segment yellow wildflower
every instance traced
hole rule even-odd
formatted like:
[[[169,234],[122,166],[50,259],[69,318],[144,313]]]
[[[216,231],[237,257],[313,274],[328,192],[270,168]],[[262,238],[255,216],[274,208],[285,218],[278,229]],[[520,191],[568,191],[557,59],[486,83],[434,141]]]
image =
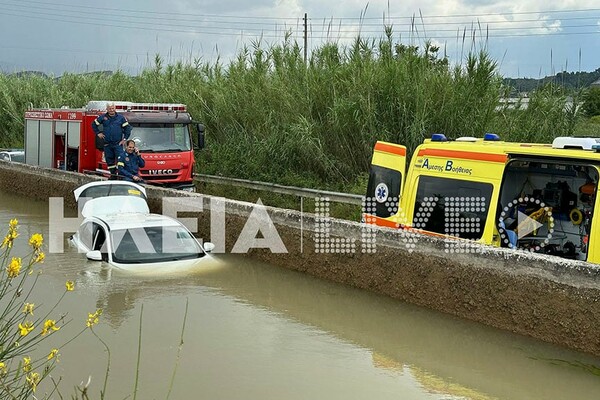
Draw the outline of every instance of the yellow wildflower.
[[[43,243],[43,237],[40,233],[35,233],[30,237],[29,241],[29,245],[35,250],[39,250],[41,247]]]
[[[86,323],[87,327],[91,327],[99,322],[99,317],[102,313],[102,309],[97,309],[95,313],[91,314],[92,313],[88,313],[88,318]]]
[[[9,223],[9,228],[8,232],[4,238],[0,247],[1,248],[7,247],[8,248],[12,248],[13,243],[14,239],[18,236],[17,230],[18,220],[16,219],[12,219]]]
[[[14,278],[18,276],[20,272],[22,264],[21,259],[22,258],[17,257],[13,257],[11,262],[10,263],[7,267],[7,271],[8,275],[10,278]]]
[[[44,261],[45,257],[45,256],[44,252],[38,252],[36,255],[35,260],[34,258],[33,263],[42,263]]]
[[[31,322],[28,321],[23,324],[20,323],[18,327],[19,327],[20,333],[21,336],[25,336],[29,334],[34,328],[34,326],[32,322]]]
[[[59,330],[61,328],[56,326],[56,321],[54,320],[50,320],[50,319],[45,321],[44,326],[42,330],[41,335],[43,336],[49,333],[50,332]]]
[[[31,372],[26,376],[26,380],[33,392],[35,392],[37,387],[41,379],[39,373],[35,372]]]
[[[24,307],[22,312],[25,314],[28,314],[33,315],[33,312],[35,305],[34,303],[24,303]]]
[[[54,350],[53,348],[47,357],[47,360],[50,360],[54,358],[54,357],[58,357],[58,349],[54,348]]]
[[[6,364],[4,362],[0,362],[0,377],[2,377],[7,374],[8,370]]]
[[[3,240],[2,244],[0,246],[1,248],[5,247],[10,248],[12,248],[13,241],[18,237],[18,233],[14,230],[11,229],[7,234]]]
[[[69,291],[73,291],[74,289],[74,282],[72,281],[66,281],[66,290]]]
[[[25,373],[30,372],[32,368],[31,363],[31,358],[28,356],[23,358],[23,370]]]

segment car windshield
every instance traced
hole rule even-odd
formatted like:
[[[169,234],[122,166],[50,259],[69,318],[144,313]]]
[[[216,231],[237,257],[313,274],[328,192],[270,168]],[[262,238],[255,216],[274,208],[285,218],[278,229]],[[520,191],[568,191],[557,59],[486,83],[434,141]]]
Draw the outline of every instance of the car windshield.
[[[12,154],[12,160],[13,162],[17,162],[24,163],[25,161],[23,152],[16,152]]]
[[[118,263],[148,263],[172,261],[191,259],[196,259],[204,256],[205,254],[196,239],[183,226],[174,226],[164,227],[159,226],[155,227],[134,228],[111,231],[111,238],[114,251],[113,256],[113,260]]]
[[[116,196],[127,196],[138,197],[144,199],[146,199],[145,195],[136,187],[132,185],[126,184],[111,184],[110,182],[105,185],[101,185],[91,186],[86,189],[80,194],[79,198],[91,198],[93,199],[101,197]]]
[[[165,123],[145,124],[139,124],[132,124],[132,131],[130,137],[134,141],[141,152],[170,152],[189,151],[192,147],[190,139],[188,124],[169,124]]]

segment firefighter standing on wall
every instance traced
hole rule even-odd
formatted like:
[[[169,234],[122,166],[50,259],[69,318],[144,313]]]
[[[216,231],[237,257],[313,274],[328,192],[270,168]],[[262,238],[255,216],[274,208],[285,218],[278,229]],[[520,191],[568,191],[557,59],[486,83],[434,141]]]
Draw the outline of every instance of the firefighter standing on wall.
[[[98,116],[92,123],[92,127],[97,137],[104,140],[104,154],[106,163],[111,174],[111,180],[117,173],[117,159],[123,152],[123,144],[129,137],[132,129],[125,117],[116,112],[115,103],[108,102],[106,106],[106,113]],[[99,128],[102,124],[103,128],[102,133]]]

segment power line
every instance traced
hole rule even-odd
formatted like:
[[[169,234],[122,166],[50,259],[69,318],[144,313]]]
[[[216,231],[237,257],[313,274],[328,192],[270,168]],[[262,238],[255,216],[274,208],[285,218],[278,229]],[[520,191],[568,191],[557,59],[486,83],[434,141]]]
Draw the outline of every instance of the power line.
[[[286,17],[254,16],[249,16],[247,15],[241,16],[222,14],[203,14],[181,13],[162,11],[149,11],[142,8],[133,10],[129,9],[111,8],[104,7],[82,6],[80,5],[76,6],[69,4],[53,3],[52,6],[66,7],[70,9],[76,8],[92,10],[96,11],[100,10],[124,12],[137,14],[141,13],[148,14],[152,14],[160,16],[171,15],[202,17],[219,17],[226,18],[249,19],[285,20],[294,20],[298,17]],[[28,3],[44,5],[43,6],[48,7],[48,2],[33,1],[27,0],[18,1],[19,4]]]
[[[75,24],[139,30],[157,32],[180,33],[241,37],[245,37],[253,36],[272,39],[281,39],[286,31],[282,29],[278,35],[276,30],[270,29],[269,31],[259,30],[260,34],[250,34],[251,29],[239,29],[237,33],[218,31],[208,31],[203,29],[217,29],[210,27],[205,27],[201,30],[169,29],[141,26],[119,25],[94,21],[69,20],[52,18],[44,18],[34,15],[30,15],[14,14],[6,12],[0,9],[0,15],[14,16],[51,21],[64,22]],[[479,29],[468,30],[464,29],[449,29],[429,30],[429,34],[423,39],[434,39],[439,40],[452,39],[456,39],[456,35],[437,35],[436,32],[469,32],[469,38],[474,32],[476,37],[489,39],[496,38],[525,37],[554,36],[597,35],[599,31],[573,32],[510,33],[512,34],[488,33],[495,30],[491,28],[487,30]],[[364,38],[370,38],[371,36],[365,35],[359,31],[337,31],[333,30],[332,34],[322,36],[312,35],[311,40],[336,40],[344,39],[344,37],[335,37],[335,34],[340,35],[344,34],[357,36],[359,35]],[[398,34],[405,34],[415,38],[420,36],[418,30],[410,31],[399,31]],[[548,27],[528,28],[530,29],[548,29]],[[585,27],[595,27],[595,25],[585,25]],[[500,30],[507,30],[513,28],[501,28]],[[297,37],[301,32],[295,31]]]
[[[20,16],[28,18],[37,18],[47,20],[66,22],[81,22],[86,19],[79,15],[68,15],[57,13],[43,11],[27,12],[23,10],[14,10],[5,8],[0,10],[0,13],[13,16]],[[141,25],[144,30],[164,30],[160,28],[155,27],[159,26],[178,28],[190,28],[194,29],[198,28],[198,25],[187,25],[148,21],[130,21],[117,16],[109,20],[112,22]],[[218,26],[201,26],[202,29],[236,30],[259,31],[259,32],[264,30],[264,28],[248,27]],[[103,20],[94,20],[90,21],[86,21],[85,24],[90,24],[95,25]],[[42,16],[59,17],[61,19],[47,19]],[[127,28],[127,25],[116,25],[112,24],[111,26]],[[65,18],[76,18],[75,20],[71,19],[65,21]],[[185,32],[185,30],[178,29],[177,32]]]
[[[89,26],[97,26],[122,29],[130,29],[148,32],[182,33],[196,35],[214,35],[228,37],[276,39],[280,40],[287,34],[292,34],[292,38],[299,40],[303,34],[300,18],[264,18],[270,22],[260,22],[261,17],[246,17],[254,19],[239,23],[226,18],[239,18],[235,16],[212,14],[195,14],[165,13],[142,10],[100,9],[124,12],[146,13],[150,16],[131,15],[111,16],[111,20],[103,21],[94,18],[94,14],[80,10],[99,8],[86,6],[67,6],[71,9],[54,12],[45,8],[41,11],[36,7],[28,7],[27,11],[18,9],[26,6],[19,2],[0,9],[0,15]],[[597,29],[588,32],[587,28],[597,28],[596,24],[563,25],[560,29],[587,29],[580,32],[551,31],[551,26],[526,27],[514,26],[515,24],[529,22],[541,22],[537,19],[523,19],[508,21],[472,21],[467,23],[446,21],[428,22],[428,18],[436,18],[441,16],[429,16],[416,23],[414,16],[411,23],[395,23],[391,26],[407,26],[406,30],[400,29],[393,34],[412,40],[459,40],[463,36],[468,40],[489,40],[497,38],[552,37],[564,36],[573,37],[585,35],[599,35]],[[384,24],[355,23],[353,18],[331,18],[329,24],[324,19],[320,35],[315,24],[311,23],[310,42],[319,41],[337,42],[355,38],[360,35],[363,39],[377,39],[376,35],[382,36],[384,29],[370,30],[364,28],[377,26],[383,29]],[[32,51],[44,50],[81,53],[93,53],[149,57],[148,53],[142,54],[115,52],[105,52],[75,49],[60,49],[36,48],[17,46],[0,46],[0,48],[21,49]],[[600,18],[589,14],[600,9],[587,9],[585,10],[564,10],[560,13],[570,13],[587,12],[585,16],[570,16],[559,21],[582,21]],[[196,21],[185,19],[175,18],[179,15],[198,17],[217,17],[223,20],[203,20],[194,25],[185,25]],[[456,15],[452,17],[478,16],[521,15],[540,14],[536,12]],[[44,2],[24,0],[24,3],[49,5]],[[339,29],[332,29],[334,21],[339,22]],[[420,33],[421,28],[426,28],[427,35]],[[53,6],[68,7],[63,4],[53,4]],[[289,25],[283,21],[296,21]],[[316,19],[304,17],[310,22]],[[560,11],[548,11],[548,13],[557,13]],[[162,14],[170,15],[176,17],[166,17]],[[439,28],[448,26],[453,28]]]
[[[170,18],[158,15],[154,16],[128,15],[121,15],[117,14],[111,16],[111,20],[115,19],[129,21],[126,19],[137,19],[144,23],[158,24],[152,20],[164,21],[204,23],[208,22],[216,24],[230,24],[237,23],[234,21],[226,21],[207,19],[194,19]],[[33,13],[31,12],[44,15],[55,15],[64,16],[64,13],[75,14],[74,17],[90,19],[94,17],[93,15],[86,11],[72,10],[55,10],[60,13],[52,13],[47,11],[47,7],[37,7],[33,8],[21,3],[15,4],[7,4],[5,8],[11,11]],[[264,25],[268,23],[262,22],[244,21],[243,25]],[[286,20],[293,21],[297,21],[301,18],[286,18]],[[272,23],[281,23],[277,19]],[[11,9],[6,7],[15,7],[18,9]],[[44,11],[36,11],[41,9]]]
[[[194,22],[194,21],[160,17],[143,17],[138,15],[126,16],[115,15],[111,17],[111,22],[135,24],[135,29],[170,32],[228,35],[224,30],[236,31],[230,35],[238,36],[242,32],[248,33],[253,32],[260,32],[263,36],[274,37],[280,37],[281,32],[293,31],[294,25],[299,29],[301,19],[295,18],[295,24],[275,25],[249,21],[233,26],[211,26],[211,24],[221,25],[225,24],[232,25],[232,21],[200,21],[200,31],[198,25],[187,25],[166,23],[163,21],[177,21]],[[533,27],[529,26],[525,27],[513,27],[495,26],[500,24],[504,25],[535,22],[548,22],[535,19],[522,19],[520,20],[505,21],[429,22],[395,23],[387,25],[393,27],[404,26],[412,28],[407,33],[420,27],[434,32],[453,32],[456,28],[448,29],[434,28],[440,25],[444,26],[448,25],[462,28],[484,25],[488,31],[546,29],[544,26]],[[30,18],[43,15],[60,17],[64,23],[64,12],[74,14],[67,17],[89,20],[90,15],[73,10],[66,10],[61,13],[56,13],[45,11],[32,11],[30,7],[25,11],[4,8],[4,15],[19,16]],[[344,23],[343,27],[358,28],[362,34],[373,34],[382,33],[384,24]],[[588,20],[598,20],[600,16],[588,16],[563,18],[559,21]],[[582,28],[596,26],[589,24],[580,24],[578,25],[566,25],[559,27],[563,29]],[[339,33],[355,33],[357,30],[342,30],[340,21],[340,29],[334,30]],[[132,28],[128,26],[103,23],[99,26],[110,26],[124,28]],[[8,7],[28,7],[22,4],[12,4]],[[365,27],[378,27],[378,30],[365,29]],[[94,21],[85,24],[100,25]],[[160,22],[149,21],[149,19],[159,19]],[[157,28],[158,26],[175,29],[167,29]],[[30,1],[31,3],[46,4],[35,1]],[[79,23],[79,21],[68,20],[72,23]],[[140,19],[143,21],[133,21],[129,19]],[[83,5],[78,8],[91,8]],[[12,14],[6,11],[12,11],[18,14]],[[582,10],[571,10],[576,13]],[[271,32],[275,32],[275,36],[271,36]],[[332,24],[330,23],[328,29],[329,31]],[[219,32],[210,32],[217,29]],[[532,14],[524,12],[520,14]],[[56,20],[46,18],[44,20]],[[151,24],[153,28],[147,28]],[[186,30],[181,28],[191,28]]]
[[[262,20],[285,21],[296,21],[302,18],[297,16],[283,17],[219,14],[207,14],[181,13],[166,11],[149,11],[142,8],[132,9],[112,8],[76,5],[59,3],[51,3],[52,6],[64,7],[72,10],[77,8],[98,11],[98,10],[115,11],[123,13],[130,13],[137,15],[141,13],[157,15],[161,20],[166,15],[190,17],[211,18],[243,19]],[[422,18],[445,18],[480,17],[503,16],[534,15],[580,13],[600,12],[600,8],[590,8],[586,9],[543,10],[537,11],[507,12],[494,12],[474,14],[452,14],[426,15]],[[28,0],[4,0],[0,4],[7,1],[21,5],[29,3],[43,5],[46,9],[49,3],[40,1]],[[382,17],[336,17],[335,20],[382,20]],[[421,19],[413,14],[413,16],[385,16],[386,20],[407,20]],[[317,17],[308,19],[311,20],[328,19],[332,17]]]
[[[96,20],[83,22],[82,19],[71,19],[65,20],[65,15],[50,12],[40,11],[25,13],[21,10],[8,12],[4,9],[0,9],[0,14],[11,16],[42,19],[46,21],[55,21],[89,25],[102,26],[161,32],[188,33],[227,36],[238,36],[255,32],[266,38],[280,38],[283,33],[295,31],[292,27],[271,25],[260,28],[252,27],[203,26],[199,29],[194,25],[188,25],[161,23],[152,23],[150,28],[148,23],[118,19],[115,22],[126,23],[130,25],[123,25],[101,22]],[[486,32],[497,32],[509,30],[520,30],[527,31],[545,29],[552,29],[551,25],[534,27],[485,27]],[[383,33],[383,29],[379,30],[366,30],[359,26],[360,30],[327,29],[338,34],[372,34]],[[438,24],[434,24],[427,27],[430,32],[454,32],[458,29],[468,29],[464,26],[450,29],[432,28]],[[560,26],[561,29],[570,29],[596,27],[596,24],[581,24]],[[409,34],[413,33],[424,24],[409,25],[412,29],[397,32]],[[535,33],[514,34],[520,37],[529,35],[534,36],[548,34],[559,34],[555,32],[547,32]],[[478,31],[480,25],[471,21],[469,30]],[[591,34],[595,32],[563,32],[562,35],[579,34]],[[509,37],[512,35],[504,35],[490,34],[489,37]],[[312,39],[327,39],[331,36],[313,36]],[[59,17],[61,19],[41,17],[43,16]],[[158,26],[177,29],[156,28]],[[70,18],[78,18],[75,16],[66,16]],[[446,37],[437,35],[441,39]],[[223,32],[228,30],[236,32]],[[585,17],[586,20],[593,17]]]
[[[512,12],[483,13],[479,14],[457,14],[435,15],[426,15],[427,18],[450,18],[473,17],[500,16],[530,15],[539,14],[539,15],[550,14],[557,14],[572,13],[583,12],[587,13],[600,11],[600,9],[594,8],[592,9],[575,9],[557,10]],[[414,16],[406,17],[389,17],[393,19],[407,19],[420,18],[413,15]],[[366,20],[377,19],[381,19],[381,17],[369,17],[365,18],[344,18],[347,19],[362,19]],[[388,17],[384,17],[387,19]]]
[[[54,21],[64,23],[69,23],[90,26],[98,26],[141,30],[145,31],[160,32],[187,33],[212,35],[227,36],[243,36],[245,29],[240,29],[238,33],[218,32],[213,32],[201,30],[166,29],[161,28],[157,29],[144,26],[135,26],[119,25],[94,21],[69,20],[53,18],[43,18],[36,16],[30,15],[14,14],[6,12],[0,9],[0,15],[15,16],[34,19],[42,19],[46,21]],[[281,35],[262,34],[257,36],[280,38]]]

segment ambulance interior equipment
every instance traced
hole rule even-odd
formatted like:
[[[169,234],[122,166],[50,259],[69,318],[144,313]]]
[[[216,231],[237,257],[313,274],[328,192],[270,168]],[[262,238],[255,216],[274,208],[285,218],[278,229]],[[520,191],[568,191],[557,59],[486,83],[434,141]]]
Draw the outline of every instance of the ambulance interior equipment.
[[[583,260],[587,258],[587,247],[593,213],[594,199],[599,178],[598,167],[574,161],[556,160],[540,157],[512,156],[506,168],[503,182],[501,188],[497,219],[507,231],[516,232],[510,236],[517,239],[515,247],[522,249],[541,252],[567,258]],[[502,245],[508,245],[504,239]],[[533,230],[531,224],[536,225]]]

